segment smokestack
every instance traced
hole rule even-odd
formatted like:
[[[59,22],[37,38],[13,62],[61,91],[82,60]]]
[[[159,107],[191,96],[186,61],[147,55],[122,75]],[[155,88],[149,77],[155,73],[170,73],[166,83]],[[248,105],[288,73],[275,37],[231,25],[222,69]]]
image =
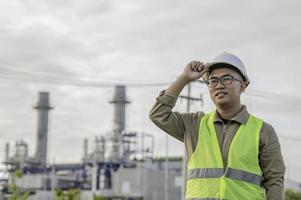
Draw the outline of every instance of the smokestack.
[[[123,85],[118,85],[116,86],[115,87],[115,94],[113,100],[109,102],[113,104],[114,104],[114,128],[117,133],[121,133],[124,129],[125,131],[125,105],[130,102],[126,100],[126,87]]]
[[[10,147],[8,142],[7,141],[5,148],[5,162],[8,162],[9,158],[9,152],[10,154],[9,150],[10,152]]]
[[[33,108],[37,109],[38,113],[38,121],[37,140],[37,144],[35,157],[38,162],[42,165],[44,166],[46,165],[47,157],[47,143],[48,123],[48,111],[53,108],[49,106],[49,93],[47,92],[40,92],[39,95],[39,99],[36,106]]]
[[[123,158],[122,157],[123,153],[122,133],[125,129],[125,104],[130,103],[126,98],[126,87],[123,85],[119,85],[115,86],[115,91],[113,99],[110,103],[114,104],[114,108],[113,129],[112,133],[108,136],[108,142],[106,146],[106,159],[110,161],[118,161]]]
[[[86,137],[84,140],[84,144],[83,148],[84,152],[83,159],[85,163],[88,155],[88,140]]]

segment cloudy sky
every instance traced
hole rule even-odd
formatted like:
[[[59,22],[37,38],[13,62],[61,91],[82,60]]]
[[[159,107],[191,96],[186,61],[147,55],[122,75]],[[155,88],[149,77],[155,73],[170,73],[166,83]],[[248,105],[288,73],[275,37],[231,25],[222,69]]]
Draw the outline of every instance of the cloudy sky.
[[[180,74],[186,63],[192,60],[207,61],[222,51],[228,51],[238,55],[246,64],[251,83],[246,93],[243,97],[243,101],[251,112],[263,118],[274,126],[279,136],[288,170],[287,176],[292,179],[301,180],[301,167],[299,147],[301,143],[299,116],[301,109],[301,70],[299,66],[301,47],[301,24],[300,1],[294,0],[278,1],[268,0],[264,1],[212,0],[195,1],[165,0],[130,0],[126,1],[116,0],[63,0],[41,1],[1,0],[0,5],[0,105],[0,131],[1,135],[0,146],[0,156],[3,161],[5,143],[9,141],[12,146],[15,140],[24,140],[30,145],[29,150],[30,155],[34,154],[36,144],[37,114],[32,107],[36,104],[39,91],[49,91],[51,104],[55,109],[50,112],[49,139],[49,161],[64,162],[78,162],[82,155],[82,143],[86,136],[91,142],[96,135],[104,135],[112,129],[113,107],[108,102],[114,94],[114,84],[127,84],[127,97],[132,103],[127,106],[127,130],[142,131],[154,134],[156,141],[155,155],[165,155],[165,135],[148,120],[147,114],[158,93]],[[195,83],[192,91],[195,96],[204,95],[204,105],[195,102],[190,109],[209,111],[214,108],[208,96],[206,86]],[[169,137],[169,154],[174,155],[183,155],[182,144]],[[179,101],[175,109],[184,112],[186,104]],[[152,87],[148,85],[160,83],[161,85]]]

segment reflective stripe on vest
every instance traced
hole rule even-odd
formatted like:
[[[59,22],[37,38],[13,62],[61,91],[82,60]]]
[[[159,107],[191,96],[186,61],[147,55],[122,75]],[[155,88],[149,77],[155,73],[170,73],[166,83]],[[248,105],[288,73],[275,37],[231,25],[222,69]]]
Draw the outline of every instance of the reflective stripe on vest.
[[[218,178],[222,177],[224,173],[224,169],[222,168],[204,168],[200,169],[192,169],[187,172],[187,179],[196,178]]]
[[[225,173],[225,177],[238,180],[243,181],[254,184],[261,186],[262,177],[256,174],[255,174],[241,170],[234,169],[230,168],[227,168],[224,174],[224,169],[222,168],[203,168],[201,169],[193,169],[189,170],[187,175],[187,179],[198,178],[221,178]]]
[[[253,184],[255,184],[261,186],[262,178],[262,177],[256,174],[255,174],[241,170],[234,169],[230,168],[227,168],[225,172],[225,177],[238,180],[247,182]]]

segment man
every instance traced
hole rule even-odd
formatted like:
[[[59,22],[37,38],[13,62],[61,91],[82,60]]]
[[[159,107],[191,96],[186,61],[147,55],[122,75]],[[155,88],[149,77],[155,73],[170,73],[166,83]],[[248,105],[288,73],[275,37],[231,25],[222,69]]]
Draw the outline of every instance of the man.
[[[260,200],[264,199],[273,200],[283,200],[283,184],[285,168],[278,139],[273,127],[263,120],[248,113],[246,106],[241,104],[240,97],[250,82],[243,62],[236,56],[227,52],[223,52],[217,56],[210,62],[206,64],[198,61],[193,61],[186,65],[183,72],[165,91],[161,92],[149,114],[150,119],[160,128],[172,136],[184,142],[186,151],[188,157],[187,174],[186,199],[194,200],[215,199],[248,200]],[[216,110],[210,113],[196,112],[198,113],[180,113],[172,111],[178,96],[186,84],[194,80],[203,77],[207,85],[211,99],[216,106]]]

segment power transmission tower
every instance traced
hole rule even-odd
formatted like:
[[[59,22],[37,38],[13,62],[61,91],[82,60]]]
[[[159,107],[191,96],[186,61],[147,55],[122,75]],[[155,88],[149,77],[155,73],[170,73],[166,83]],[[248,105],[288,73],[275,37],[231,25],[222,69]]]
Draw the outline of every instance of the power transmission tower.
[[[182,163],[182,167],[183,183],[181,193],[181,199],[184,200],[185,200],[186,185],[187,173],[187,156],[186,151],[184,148],[184,153]],[[190,82],[187,86],[188,90],[187,96],[181,95],[180,94],[180,98],[181,98],[187,101],[187,105],[186,110],[187,113],[190,112],[190,108],[191,102],[195,101],[199,101],[201,102],[201,106],[203,106],[203,94],[200,94],[200,98],[191,97],[191,84]],[[183,138],[184,140],[184,135]]]

